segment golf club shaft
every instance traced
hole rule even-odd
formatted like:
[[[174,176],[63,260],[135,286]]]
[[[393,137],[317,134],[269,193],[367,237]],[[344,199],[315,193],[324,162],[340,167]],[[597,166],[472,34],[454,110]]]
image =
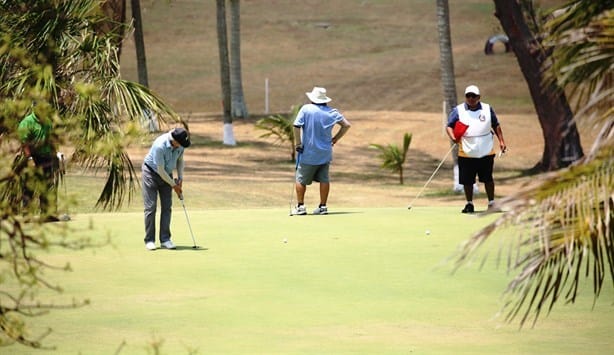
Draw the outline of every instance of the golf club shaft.
[[[289,211],[289,215],[292,215],[293,201],[295,193],[296,187],[296,172],[300,162],[301,154],[300,151],[297,155],[295,167],[294,176],[291,193],[290,202],[289,207],[290,207]]]
[[[435,170],[422,188],[411,202],[408,207],[408,209],[412,207],[414,202],[417,200],[424,190],[432,180],[445,161],[456,145],[456,143],[454,143],[450,148]]]
[[[194,235],[192,230],[190,221],[185,204],[183,198],[183,196],[182,195],[180,200],[185,214],[188,225],[190,232],[191,237],[193,242],[193,246],[196,247],[196,245]]]

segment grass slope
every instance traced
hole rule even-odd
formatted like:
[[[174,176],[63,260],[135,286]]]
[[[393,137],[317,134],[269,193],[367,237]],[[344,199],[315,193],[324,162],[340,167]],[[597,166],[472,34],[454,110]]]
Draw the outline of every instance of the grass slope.
[[[442,94],[440,80],[436,6],[433,1],[417,0],[271,0],[269,1],[241,1],[241,54],[243,85],[248,110],[253,114],[265,112],[265,79],[269,80],[269,112],[288,112],[291,106],[305,101],[304,93],[316,85],[327,87],[335,105],[342,110],[384,110],[441,112]],[[144,29],[150,87],[167,99],[178,112],[221,112],[221,101],[214,1],[142,1]],[[475,82],[482,90],[483,98],[498,108],[510,109],[515,113],[535,113],[531,99],[515,57],[498,46],[496,55],[486,56],[483,51],[487,38],[502,32],[494,14],[494,3],[490,0],[450,1],[450,18],[457,91],[461,98],[465,86]],[[121,72],[128,79],[137,80],[135,45],[130,36],[123,46]]]
[[[557,305],[554,313],[540,321],[535,328],[519,331],[516,324],[506,324],[494,317],[501,306],[499,297],[509,279],[491,258],[481,272],[471,265],[452,275],[451,265],[442,263],[468,235],[485,225],[492,217],[483,219],[459,214],[456,208],[444,207],[431,208],[419,207],[410,211],[398,208],[358,208],[337,210],[329,216],[288,217],[285,209],[264,209],[189,211],[197,241],[204,249],[194,251],[182,210],[176,210],[173,217],[173,238],[180,247],[177,251],[159,250],[149,253],[143,247],[141,213],[79,215],[68,225],[74,235],[86,235],[97,239],[112,235],[112,247],[74,252],[54,251],[45,259],[61,264],[69,259],[75,271],[52,275],[64,286],[67,298],[89,298],[92,304],[80,309],[55,311],[35,320],[37,329],[54,328],[46,342],[57,345],[57,354],[110,354],[120,348],[124,354],[151,354],[151,344],[157,344],[163,354],[199,353],[212,354],[254,353],[403,354],[411,353],[595,354],[608,352],[613,347],[614,311],[608,301],[614,293],[607,288],[593,311],[588,289],[574,306]],[[11,354],[27,354],[32,350],[12,346]],[[62,296],[49,296],[57,302]]]

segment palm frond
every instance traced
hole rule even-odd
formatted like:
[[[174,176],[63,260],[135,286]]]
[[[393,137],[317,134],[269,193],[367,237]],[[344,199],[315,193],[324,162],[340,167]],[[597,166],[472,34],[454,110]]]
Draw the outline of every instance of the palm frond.
[[[285,115],[278,114],[266,117],[258,120],[255,125],[256,128],[262,130],[267,131],[259,136],[262,138],[274,137],[276,142],[282,143],[293,140],[293,122],[290,118]]]
[[[614,78],[611,64],[614,60],[614,9],[611,1],[596,2],[592,1],[574,1],[562,11],[559,11],[545,26],[546,37],[544,41],[553,51],[553,61],[548,69],[549,75],[548,80],[557,82],[560,87],[567,87],[570,91],[570,96],[575,99],[576,117],[584,117],[590,123],[598,125],[602,124],[612,117],[600,114],[592,115],[592,113],[606,111],[614,106],[614,94],[613,90]]]
[[[595,159],[543,177],[535,186],[499,202],[508,212],[464,243],[456,256],[456,268],[476,258],[478,248],[483,247],[489,237],[496,231],[503,232],[510,231],[509,236],[503,238],[498,251],[497,263],[505,260],[509,271],[517,272],[517,276],[512,280],[505,291],[506,297],[504,308],[508,309],[506,317],[508,322],[521,314],[521,327],[533,314],[535,323],[544,309],[549,312],[560,297],[571,303],[575,301],[582,277],[592,279],[594,295],[598,297],[606,278],[614,279],[614,161],[610,158],[614,152],[614,147],[610,145],[603,148]]]
[[[399,178],[400,184],[404,184],[403,173],[403,165],[405,162],[411,141],[412,135],[408,133],[404,133],[402,151],[397,145],[391,144],[386,145],[376,144],[370,144],[369,147],[379,150],[380,154],[377,156],[382,160],[381,168],[389,170],[394,173],[399,173]]]

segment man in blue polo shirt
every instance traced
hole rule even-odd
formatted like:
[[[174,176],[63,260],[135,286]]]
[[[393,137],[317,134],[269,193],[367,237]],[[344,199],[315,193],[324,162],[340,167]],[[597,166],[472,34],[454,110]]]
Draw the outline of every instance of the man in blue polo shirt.
[[[182,197],[182,186],[184,166],[183,154],[185,149],[191,145],[188,132],[183,128],[174,128],[170,132],[160,135],[153,143],[149,152],[145,157],[142,167],[142,189],[144,204],[145,238],[144,238],[146,249],[151,250],[156,250],[155,237],[156,231],[155,222],[158,194],[160,198],[160,221],[159,240],[162,248],[171,249],[176,248],[171,239],[170,224],[171,220],[172,194],[173,189],[181,199]],[[177,170],[177,179],[173,179],[173,170]]]
[[[296,173],[296,183],[297,205],[291,212],[296,215],[303,215],[307,214],[304,202],[306,187],[316,180],[320,185],[320,202],[318,208],[314,209],[313,214],[328,214],[327,201],[330,188],[329,171],[329,166],[332,159],[332,148],[345,134],[351,125],[339,111],[327,105],[332,99],[327,96],[326,88],[314,87],[312,91],[305,93],[311,102],[301,107],[294,122],[294,133],[299,162]],[[334,125],[340,125],[340,128],[333,137],[332,133]]]

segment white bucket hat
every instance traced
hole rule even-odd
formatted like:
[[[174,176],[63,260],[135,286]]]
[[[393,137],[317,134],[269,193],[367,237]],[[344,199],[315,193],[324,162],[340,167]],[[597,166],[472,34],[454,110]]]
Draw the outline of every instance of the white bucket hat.
[[[469,85],[471,86],[467,86],[465,90],[465,95],[471,93],[472,93],[479,96],[480,95],[480,91],[478,87],[474,85]]]
[[[327,103],[333,100],[327,96],[327,93],[325,88],[319,87],[314,87],[311,92],[306,92],[307,97],[309,98],[311,102],[318,104]]]

